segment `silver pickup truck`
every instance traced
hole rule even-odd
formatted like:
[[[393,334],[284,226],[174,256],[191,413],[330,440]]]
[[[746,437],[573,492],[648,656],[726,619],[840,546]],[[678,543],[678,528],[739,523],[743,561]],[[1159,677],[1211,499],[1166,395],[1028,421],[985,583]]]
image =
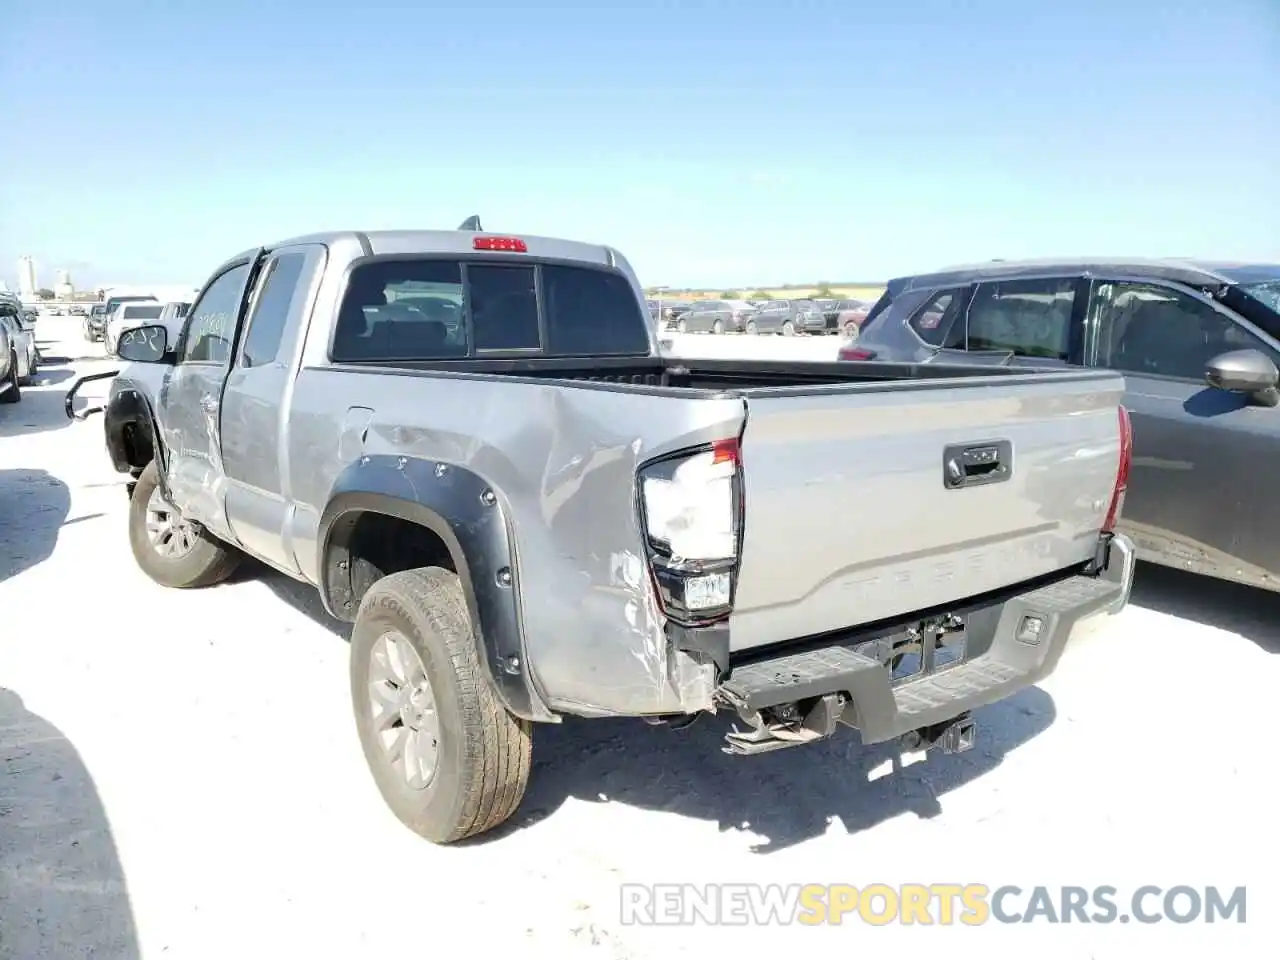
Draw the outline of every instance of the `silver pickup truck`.
[[[223,263],[201,291],[175,343],[159,324],[126,333],[105,413],[106,443],[116,469],[133,474],[129,534],[136,561],[159,584],[201,587],[223,580],[246,553],[316,588],[332,616],[351,623],[351,685],[358,736],[382,796],[404,824],[436,843],[489,831],[517,809],[530,771],[532,725],[565,717],[633,716],[673,726],[721,709],[743,721],[726,734],[725,750],[747,755],[827,738],[843,723],[869,744],[900,740],[914,749],[966,750],[974,741],[972,712],[1048,675],[1077,627],[1123,608],[1133,579],[1133,546],[1113,532],[1127,480],[1130,443],[1120,376],[1102,370],[1049,371],[973,366],[713,361],[662,357],[633,270],[608,246],[465,230],[318,234],[247,251]]]

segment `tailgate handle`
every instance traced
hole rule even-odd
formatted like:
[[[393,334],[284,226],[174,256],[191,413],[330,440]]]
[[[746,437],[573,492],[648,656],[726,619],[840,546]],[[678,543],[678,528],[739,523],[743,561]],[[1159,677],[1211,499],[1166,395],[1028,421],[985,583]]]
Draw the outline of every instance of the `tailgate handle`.
[[[1012,446],[1010,441],[1001,440],[950,445],[943,451],[944,486],[954,489],[965,488],[1006,481],[1012,474]]]

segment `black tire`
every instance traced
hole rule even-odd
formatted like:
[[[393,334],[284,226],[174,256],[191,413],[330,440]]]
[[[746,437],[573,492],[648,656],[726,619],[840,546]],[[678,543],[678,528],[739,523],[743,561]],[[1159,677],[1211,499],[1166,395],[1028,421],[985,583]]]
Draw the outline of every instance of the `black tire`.
[[[682,333],[682,334],[687,332],[687,325],[685,320],[682,318],[677,321],[677,327],[676,325],[677,332]]]
[[[30,364],[27,376],[21,380],[22,385],[34,385],[38,374],[38,360],[33,357]]]
[[[718,319],[713,322],[712,332],[718,335],[724,333],[724,323]]]
[[[459,577],[446,569],[429,567],[393,574],[375,583],[364,596],[351,634],[351,692],[359,741],[380,794],[395,816],[414,833],[437,844],[446,844],[487,832],[503,823],[515,812],[524,795],[531,766],[532,724],[508,713],[496,697],[478,659],[471,621]],[[393,765],[373,726],[370,668],[375,643],[391,630],[406,638],[422,662],[435,702],[439,736],[436,768],[424,787],[414,788]]]
[[[754,320],[752,320],[747,322],[745,330],[746,334],[751,335],[757,335],[758,331],[758,328]]]
[[[21,402],[21,392],[18,374],[18,362],[16,354],[11,352],[8,372],[4,381],[9,388],[0,393],[0,403],[11,404]]]
[[[146,525],[148,503],[159,482],[157,463],[153,460],[139,476],[132,491],[129,518],[129,536],[132,552],[140,568],[154,581],[164,586],[182,589],[208,587],[221,582],[231,575],[239,564],[242,556],[233,548],[219,541],[202,528],[196,528],[194,543],[189,551],[179,556],[166,556],[152,546],[147,534]]]
[[[787,321],[782,325],[781,332],[783,336],[791,336],[795,335],[795,330],[794,325],[791,321]]]

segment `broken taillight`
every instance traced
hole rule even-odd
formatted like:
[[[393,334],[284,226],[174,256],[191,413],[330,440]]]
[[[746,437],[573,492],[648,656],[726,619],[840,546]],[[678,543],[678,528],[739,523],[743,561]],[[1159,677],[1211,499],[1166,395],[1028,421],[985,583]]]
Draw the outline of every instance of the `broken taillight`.
[[[837,359],[843,361],[862,361],[875,359],[876,355],[875,351],[864,348],[852,346],[847,346],[839,349]]]
[[[641,518],[651,574],[663,611],[672,619],[687,625],[721,620],[731,612],[738,560],[738,543],[743,511],[742,461],[739,440],[734,437],[648,463],[639,470]]]

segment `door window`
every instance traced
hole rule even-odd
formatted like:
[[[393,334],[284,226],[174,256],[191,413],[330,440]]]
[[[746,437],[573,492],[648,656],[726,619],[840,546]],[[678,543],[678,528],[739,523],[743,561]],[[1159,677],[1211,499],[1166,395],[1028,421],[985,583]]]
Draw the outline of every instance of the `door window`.
[[[195,306],[187,326],[181,359],[182,363],[205,363],[224,364],[229,354],[242,293],[249,270],[249,264],[243,264],[227,271],[213,281]]]
[[[979,284],[967,315],[967,349],[1010,351],[1017,356],[1044,358],[1067,361],[1070,355],[1071,325],[1077,281],[1073,278],[989,282]]]
[[[266,272],[258,293],[241,352],[240,363],[242,367],[258,367],[274,362],[278,355],[286,325],[306,260],[306,253],[292,252],[274,257],[266,267]]]
[[[1109,282],[1097,284],[1093,304],[1098,326],[1098,365],[1121,371],[1202,381],[1208,361],[1218,354],[1239,349],[1258,349],[1277,359],[1274,353],[1259,339],[1205,302],[1184,292],[1157,284]]]

